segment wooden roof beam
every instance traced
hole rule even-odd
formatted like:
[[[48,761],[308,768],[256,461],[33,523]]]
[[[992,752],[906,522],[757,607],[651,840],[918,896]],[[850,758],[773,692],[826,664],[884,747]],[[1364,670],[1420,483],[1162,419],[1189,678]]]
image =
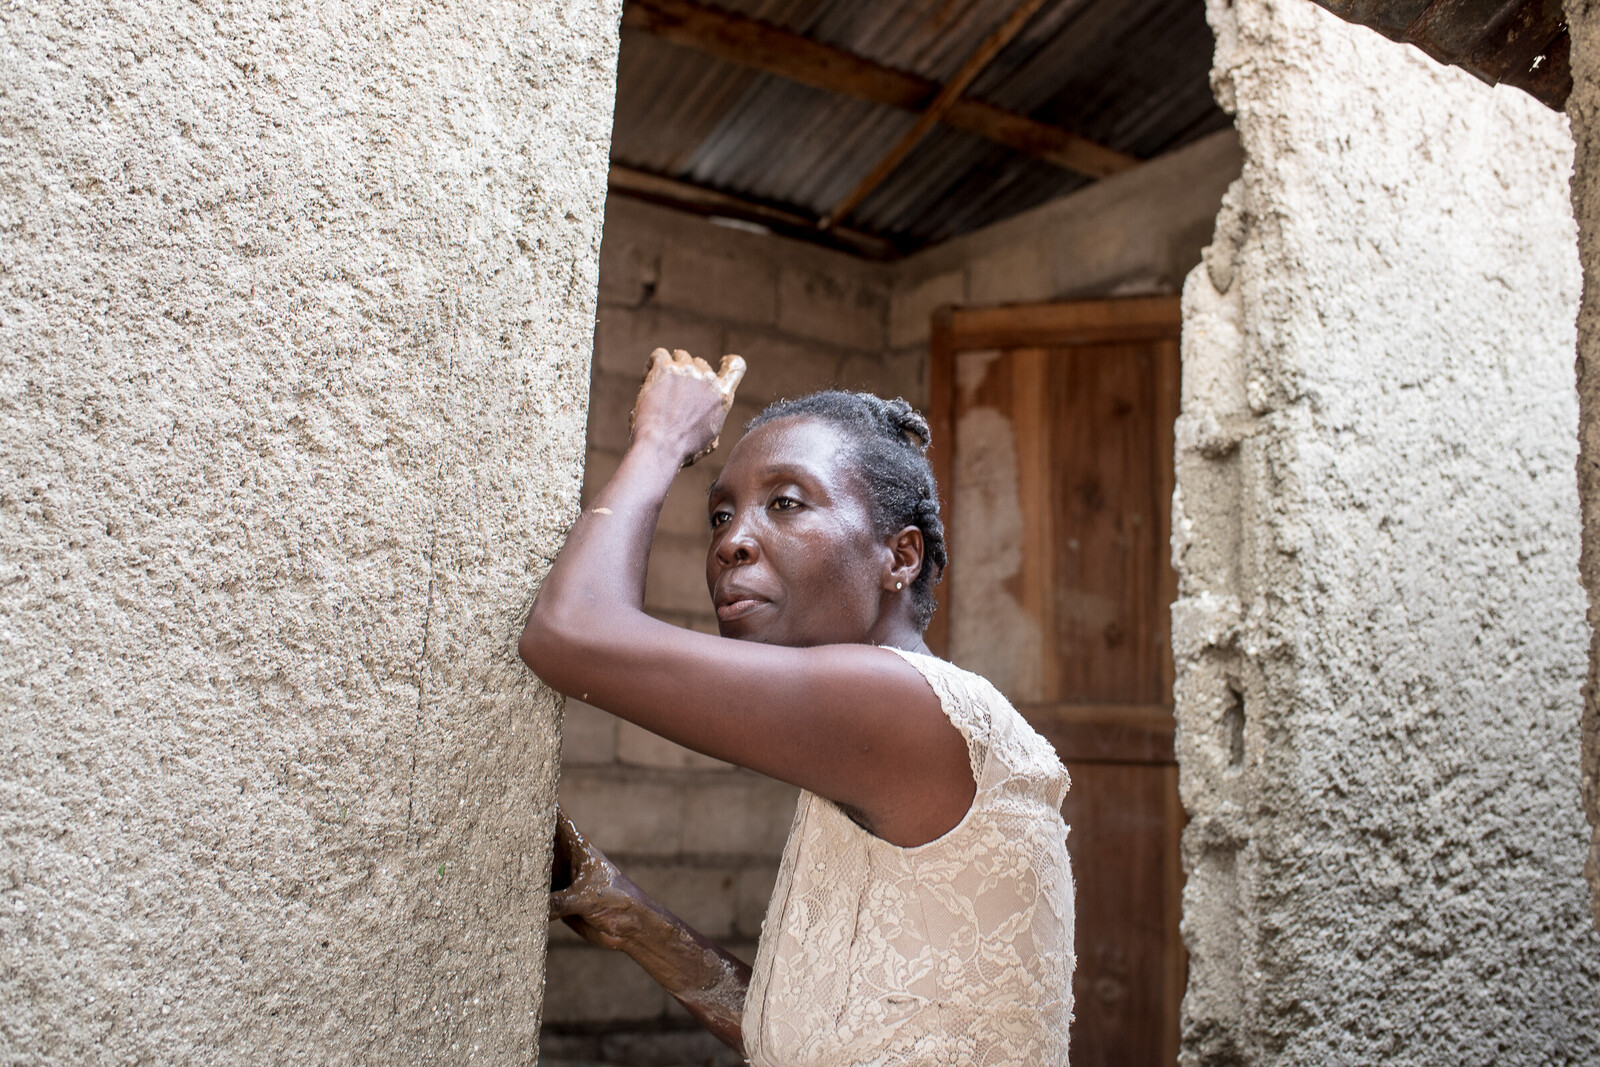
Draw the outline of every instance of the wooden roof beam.
[[[729,218],[760,225],[770,231],[847,251],[873,259],[888,261],[899,257],[899,249],[889,239],[838,226],[823,230],[813,217],[613,162],[609,169],[609,190],[614,193],[706,216]]]
[[[739,66],[782,77],[819,89],[920,114],[941,94],[939,83],[882,65],[849,52],[760,21],[733,14],[687,0],[627,0],[621,24]],[[1056,127],[963,95],[950,102],[939,121],[1092,178],[1103,178],[1137,166],[1140,160]]]
[[[874,190],[886,180],[929,131],[943,118],[969,85],[1035,14],[1045,0],[1023,0],[997,29],[988,36],[941,89],[917,121],[819,224],[825,229],[847,216]]]

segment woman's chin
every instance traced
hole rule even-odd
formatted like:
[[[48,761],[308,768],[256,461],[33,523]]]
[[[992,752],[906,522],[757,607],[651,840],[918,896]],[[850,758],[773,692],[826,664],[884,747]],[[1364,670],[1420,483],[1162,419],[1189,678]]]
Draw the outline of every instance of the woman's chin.
[[[718,631],[721,637],[736,640],[784,646],[793,646],[804,643],[795,641],[778,620],[768,612],[763,611],[733,619],[718,621]]]
[[[753,620],[741,618],[727,621],[719,620],[718,629],[720,636],[734,640],[753,641],[763,643],[774,643],[770,638],[764,635],[765,628]]]

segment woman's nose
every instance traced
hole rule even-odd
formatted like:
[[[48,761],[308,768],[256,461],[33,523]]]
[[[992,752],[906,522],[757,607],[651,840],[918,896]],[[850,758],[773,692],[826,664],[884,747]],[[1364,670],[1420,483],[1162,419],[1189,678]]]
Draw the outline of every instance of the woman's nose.
[[[759,553],[758,545],[746,523],[736,517],[730,520],[716,545],[715,552],[718,561],[725,566],[750,562],[756,559]]]

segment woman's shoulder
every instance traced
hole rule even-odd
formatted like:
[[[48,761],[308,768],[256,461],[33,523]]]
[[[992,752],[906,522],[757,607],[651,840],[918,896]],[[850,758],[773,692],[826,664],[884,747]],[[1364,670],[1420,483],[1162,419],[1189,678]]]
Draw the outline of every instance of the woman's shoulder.
[[[1052,745],[1036,732],[1003,694],[983,676],[931,654],[895,648],[896,652],[924,677],[937,696],[947,716],[968,740],[975,775],[982,783],[981,767],[989,763],[992,755],[1001,766],[992,769],[1000,779],[1052,798],[1051,805],[1058,808],[1071,782]]]
[[[951,718],[974,718],[981,721],[986,730],[997,707],[1011,708],[1009,701],[983,676],[929,653],[884,646],[901,657],[923,676]]]

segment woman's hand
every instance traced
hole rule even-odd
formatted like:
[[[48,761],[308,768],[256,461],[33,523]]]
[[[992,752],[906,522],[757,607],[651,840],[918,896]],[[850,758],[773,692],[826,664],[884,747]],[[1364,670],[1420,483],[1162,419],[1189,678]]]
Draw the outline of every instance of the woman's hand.
[[[720,947],[644,894],[580,833],[563,811],[558,808],[550,908],[551,919],[560,918],[592,944],[627,953],[715,1036],[742,1053],[742,1011],[750,977],[749,966]]]
[[[629,420],[634,442],[651,441],[673,452],[683,467],[690,465],[716,448],[721,429],[746,369],[744,360],[738,355],[724,355],[719,371],[714,372],[706,361],[681,350],[654,349],[650,365]]]
[[[586,839],[558,806],[551,885],[550,918],[561,920],[587,940],[603,948],[621,951],[640,931],[642,902],[639,889],[591,842]]]

